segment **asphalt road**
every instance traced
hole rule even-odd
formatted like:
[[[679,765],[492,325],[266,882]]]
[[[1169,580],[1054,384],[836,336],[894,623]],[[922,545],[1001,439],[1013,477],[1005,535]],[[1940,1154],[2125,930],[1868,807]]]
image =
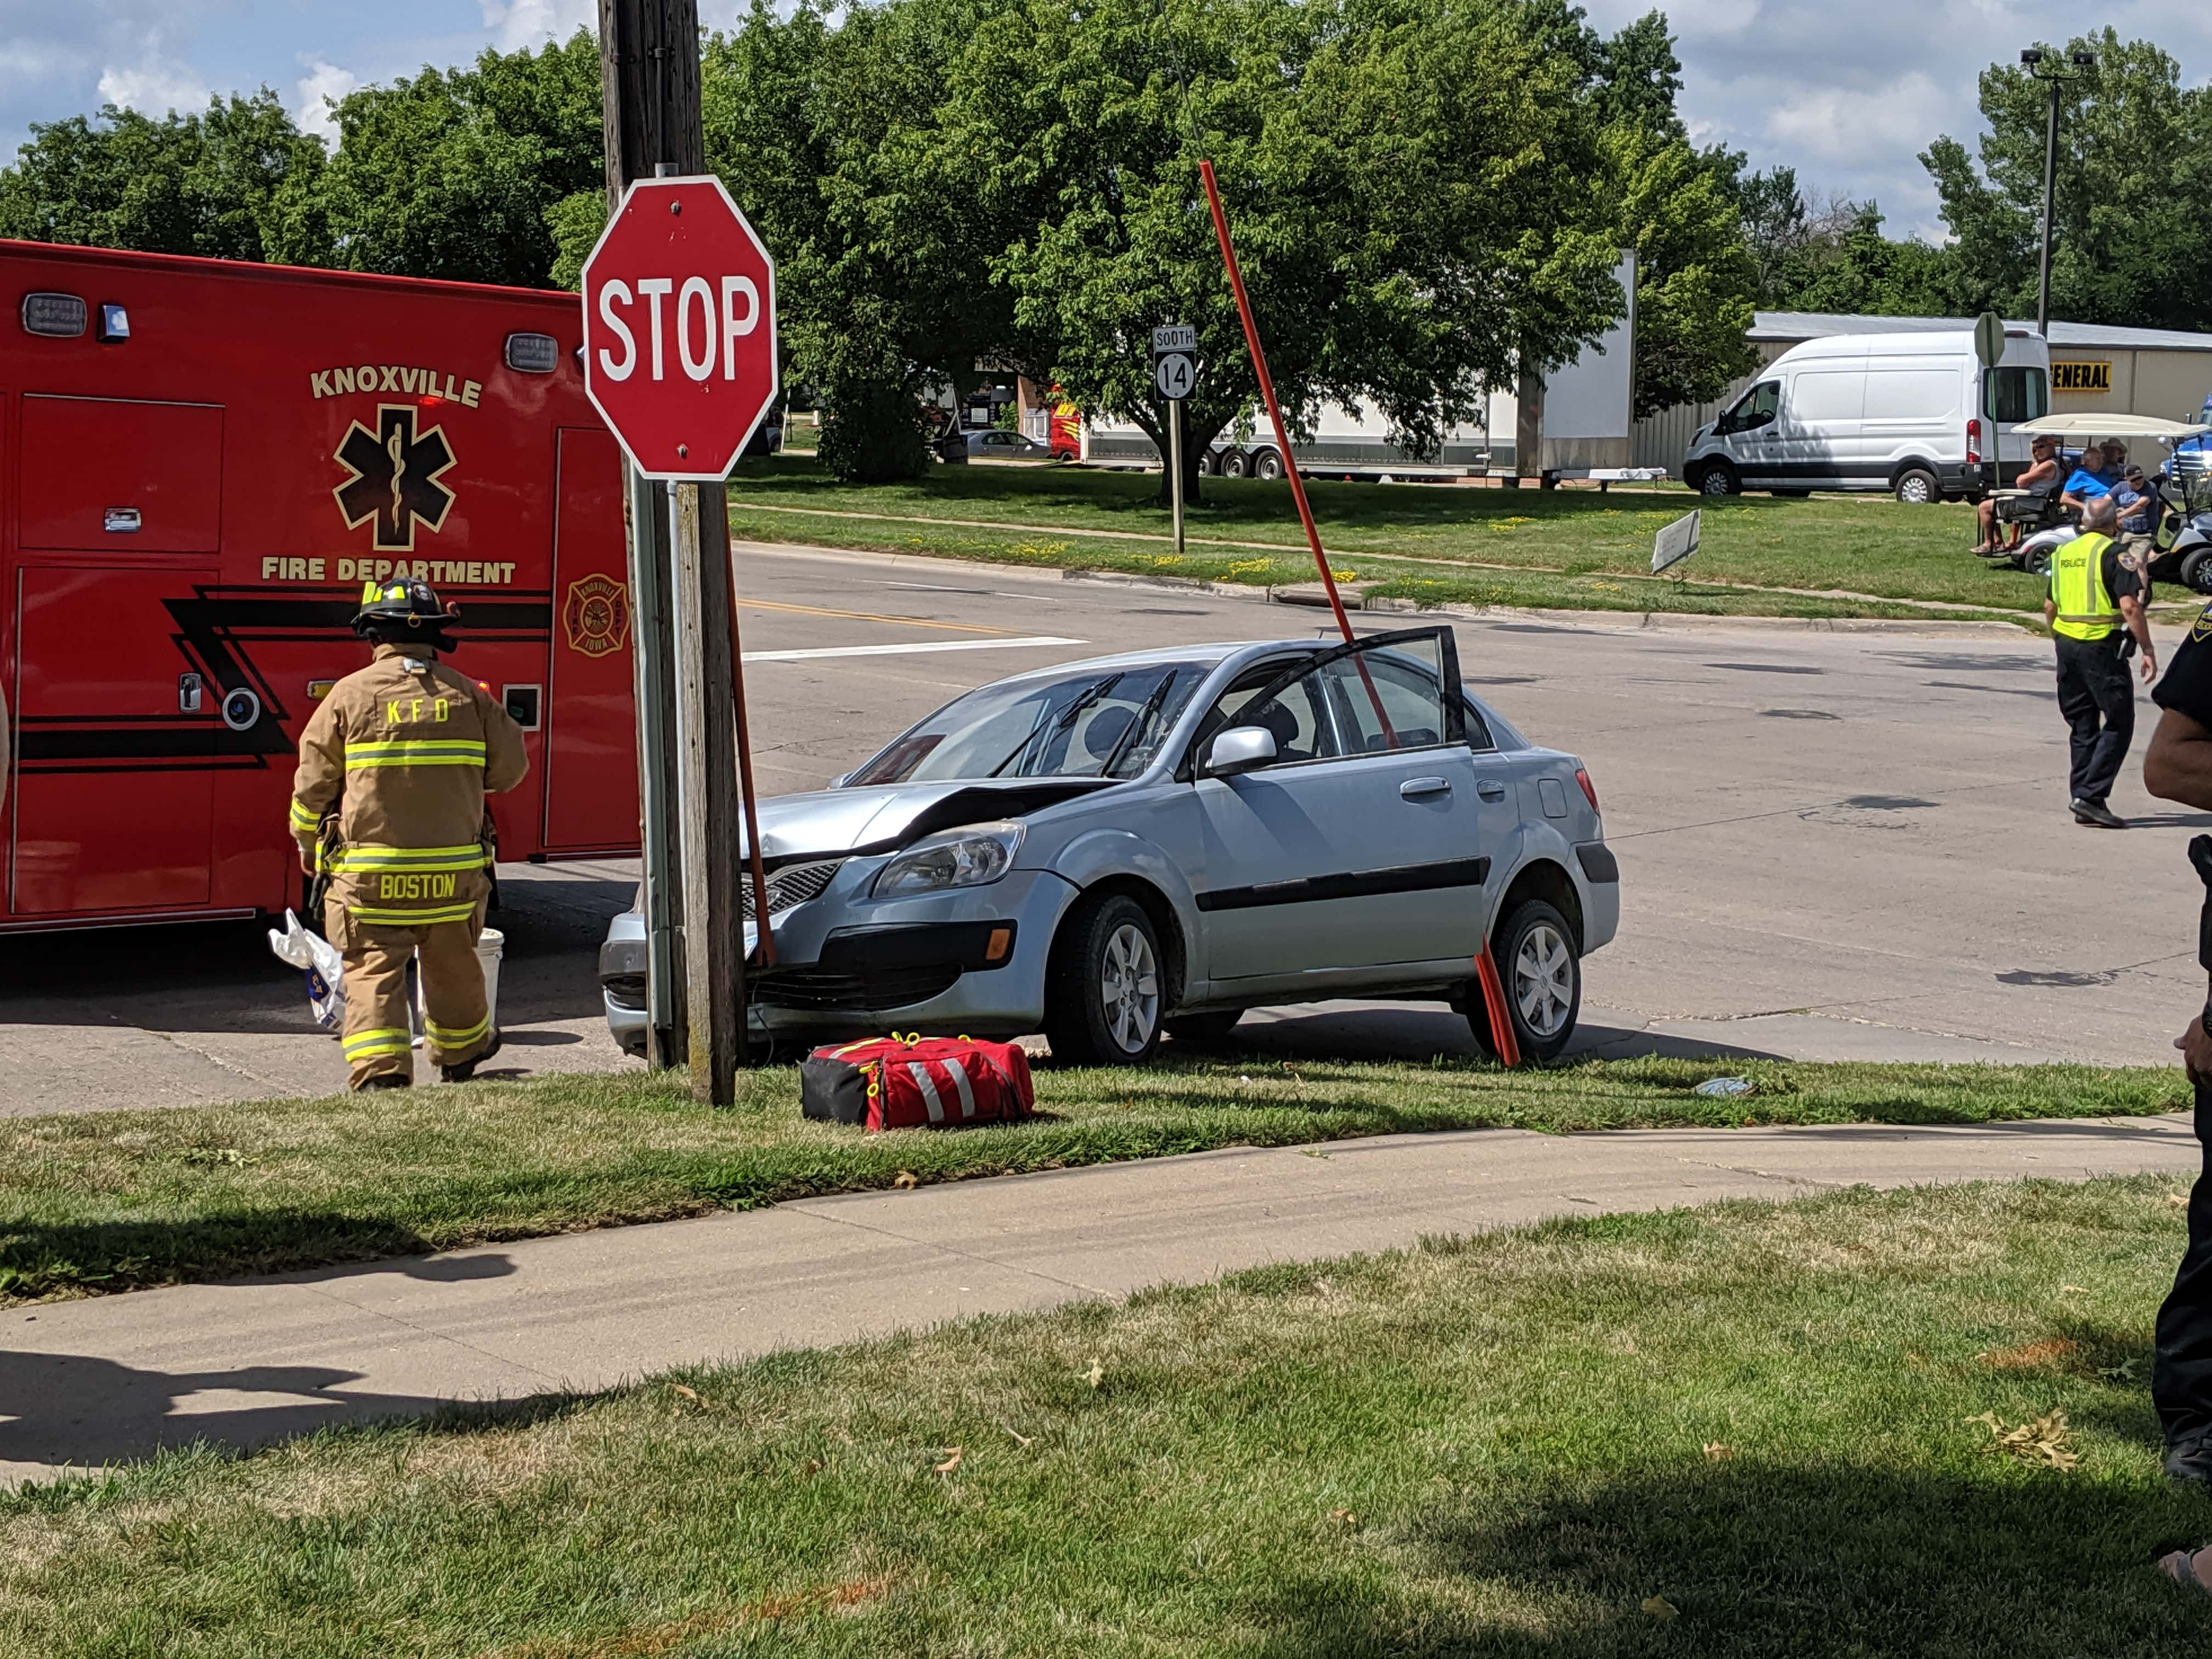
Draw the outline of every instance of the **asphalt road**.
[[[2169,1036],[2203,999],[2194,955],[2198,890],[2183,848],[2211,818],[2153,804],[2140,789],[2140,751],[2155,710],[2144,702],[2137,749],[2112,804],[2137,826],[2124,835],[2080,830],[2065,810],[2065,732],[2056,710],[2048,648],[2024,635],[1934,623],[1925,631],[1816,632],[1747,623],[1662,632],[1593,616],[1585,623],[1483,617],[1458,624],[1462,666],[1475,690],[1534,738],[1583,756],[1596,781],[1625,884],[1620,939],[1588,963],[1583,1044],[1599,1051],[2165,1063]],[[1207,592],[925,560],[749,547],[741,551],[744,634],[759,785],[768,793],[818,787],[947,697],[1016,670],[1157,643],[1308,635],[1327,614]],[[325,1092],[343,1080],[334,1041],[313,1032],[297,975],[270,957],[258,927],[217,925],[0,940],[0,1115]],[[617,862],[502,870],[506,1051],[486,1074],[625,1067],[600,1022],[593,953],[608,919],[629,902],[635,866]],[[1287,1050],[1422,1056],[1468,1046],[1448,1010],[1337,1005],[1250,1020],[1252,1041]]]

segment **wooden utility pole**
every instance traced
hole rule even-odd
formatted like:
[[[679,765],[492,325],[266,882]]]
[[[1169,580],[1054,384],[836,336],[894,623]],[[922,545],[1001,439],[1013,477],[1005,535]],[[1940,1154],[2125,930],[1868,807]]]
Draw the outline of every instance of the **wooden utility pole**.
[[[635,603],[640,757],[648,933],[649,1059],[659,1066],[688,1061],[695,1099],[720,1104],[734,1101],[734,1067],[744,1038],[743,949],[735,881],[738,817],[731,680],[726,501],[720,485],[654,483],[632,474],[628,494],[631,575]],[[604,120],[611,212],[633,179],[704,173],[696,0],[599,0]]]

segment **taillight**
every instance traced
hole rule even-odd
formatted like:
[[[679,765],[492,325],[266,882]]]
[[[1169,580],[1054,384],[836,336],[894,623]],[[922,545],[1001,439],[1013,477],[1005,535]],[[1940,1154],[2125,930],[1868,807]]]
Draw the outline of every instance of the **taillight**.
[[[1966,460],[1968,465],[1978,465],[1980,459],[1979,447],[1981,440],[1981,423],[1978,418],[1970,417],[1966,423]]]
[[[1592,780],[1585,769],[1578,768],[1575,775],[1576,780],[1594,812],[1601,811],[1597,794]]]

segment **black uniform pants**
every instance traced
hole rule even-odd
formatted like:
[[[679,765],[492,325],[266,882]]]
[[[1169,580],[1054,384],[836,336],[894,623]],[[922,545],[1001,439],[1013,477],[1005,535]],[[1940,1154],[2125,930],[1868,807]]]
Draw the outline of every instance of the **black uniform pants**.
[[[2194,1185],[2188,1206],[2188,1244],[2170,1292],[2156,1319],[2152,1392],[2169,1448],[2184,1446],[2212,1435],[2212,1085],[2199,1084],[2196,1088],[2195,1128],[2205,1157],[2204,1170]]]
[[[2069,799],[2101,804],[2106,801],[2131,743],[2135,717],[2134,693],[2121,649],[2124,635],[2118,630],[2102,640],[2083,641],[2056,635],[2057,693],[2060,710],[2070,726],[2071,760]]]

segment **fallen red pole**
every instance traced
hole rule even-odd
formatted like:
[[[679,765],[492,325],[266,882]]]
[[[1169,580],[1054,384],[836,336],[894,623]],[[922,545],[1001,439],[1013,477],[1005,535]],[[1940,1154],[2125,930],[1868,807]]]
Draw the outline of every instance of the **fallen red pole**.
[[[1211,161],[1201,160],[1199,166],[1215,229],[1261,391],[1304,532],[1336,621],[1346,643],[1355,638],[1326,557],[1269,374]]]
[[[1217,236],[1259,385],[1303,526],[1339,629],[1347,644],[1355,639],[1322,544],[1270,375],[1211,161],[1200,160],[1200,171]],[[1502,1064],[1510,1068],[1519,1064],[1517,1043],[1500,977],[1486,939],[1475,957],[1476,978],[1482,990],[1496,1052]],[[1387,738],[1396,742],[1364,662],[1355,658]]]

